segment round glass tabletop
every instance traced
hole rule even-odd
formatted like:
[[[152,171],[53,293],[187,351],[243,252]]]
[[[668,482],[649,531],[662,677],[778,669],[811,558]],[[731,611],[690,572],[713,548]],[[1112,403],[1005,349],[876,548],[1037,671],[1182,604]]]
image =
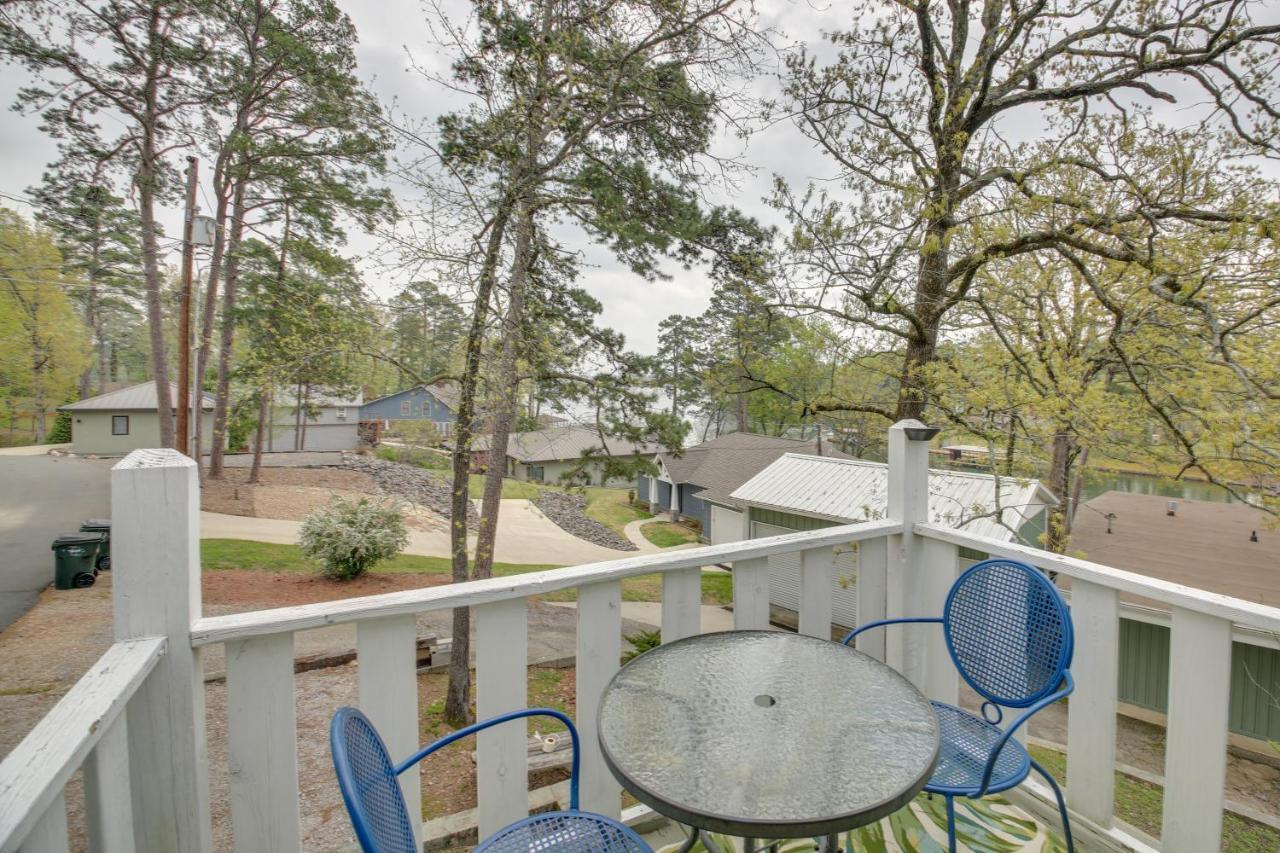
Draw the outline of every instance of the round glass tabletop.
[[[606,762],[621,784],[639,800],[672,819],[702,829],[753,838],[790,838],[825,835],[868,824],[901,808],[920,791],[932,772],[940,746],[937,716],[924,696],[894,669],[848,647],[810,637],[775,631],[735,631],[695,636],[653,649],[621,668],[605,690],[598,718],[599,736]]]

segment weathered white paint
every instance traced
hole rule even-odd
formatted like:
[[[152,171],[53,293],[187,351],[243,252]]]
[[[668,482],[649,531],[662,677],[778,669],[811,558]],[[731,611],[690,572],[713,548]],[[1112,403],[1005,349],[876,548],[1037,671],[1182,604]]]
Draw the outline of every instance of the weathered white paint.
[[[476,695],[477,719],[481,720],[527,707],[527,611],[525,598],[514,598],[476,606],[473,610],[476,642]],[[477,748],[477,774],[479,835],[482,840],[505,826],[527,816],[527,765],[526,726],[518,721],[479,732]]]
[[[835,564],[835,552],[833,547],[804,550],[801,556],[800,585],[799,633],[823,639],[830,639],[832,627],[832,588]]]
[[[767,557],[735,560],[733,571],[733,604],[734,625],[737,630],[764,629],[769,626],[769,566]]]
[[[576,705],[575,718],[581,741],[580,774],[581,808],[618,819],[621,807],[621,789],[604,762],[597,734],[598,714],[604,688],[620,667],[621,645],[621,585],[619,581],[608,581],[579,588],[576,660]]]
[[[101,739],[85,759],[83,766],[83,777],[85,796],[85,827],[90,853],[131,853],[135,849],[133,839],[131,786],[129,776],[127,725],[126,718],[122,715],[107,725]]]
[[[671,570],[662,574],[662,612],[661,639],[665,643],[701,633],[701,568]]]
[[[1231,624],[1220,618],[1175,607],[1171,627],[1169,697],[1162,834],[1162,848],[1169,853],[1218,850],[1221,839],[1228,730],[1231,641]]]
[[[228,762],[233,835],[236,850],[267,850],[290,853],[301,849],[294,681],[294,642],[291,633],[240,640],[226,645],[228,741]]]
[[[29,835],[18,849],[23,853],[69,853],[69,837],[65,798],[60,790],[53,801],[39,818]]]
[[[141,853],[205,853],[211,848],[203,674],[200,653],[189,644],[189,631],[201,614],[198,475],[194,461],[173,450],[135,450],[112,469],[112,534],[114,629],[117,640],[160,635],[169,639],[165,655],[128,705],[128,729],[136,844]]]
[[[922,596],[922,583],[913,524],[928,520],[928,442],[908,440],[905,429],[925,427],[915,419],[896,422],[888,431],[888,454],[887,515],[904,523],[904,532],[889,536],[887,594],[887,611],[891,614],[912,615],[920,605]],[[924,637],[929,625],[902,625],[885,628],[886,661],[920,688],[925,689],[925,658]]]
[[[493,603],[579,587],[587,584],[654,573],[762,558],[799,549],[841,545],[900,532],[903,526],[894,521],[876,521],[785,535],[627,558],[598,563],[398,592],[200,619],[191,629],[191,643],[195,647],[257,635],[296,631],[390,615],[398,615]]]
[[[936,540],[922,539],[916,543],[916,553],[920,561],[920,596],[917,611],[907,610],[906,616],[940,617],[944,610],[946,599],[957,577],[959,562],[957,546]],[[925,693],[930,699],[951,704],[958,704],[960,679],[947,647],[945,635],[940,624],[920,625],[925,656]]]
[[[357,628],[357,653],[360,707],[378,729],[395,763],[404,760],[419,747],[419,717],[417,671],[417,627],[414,615],[399,615],[360,622]],[[419,833],[422,821],[421,798],[421,774],[419,769],[409,769],[398,778],[415,834]]]
[[[1075,651],[1071,671],[1076,683],[1068,717],[1067,801],[1070,808],[1102,827],[1110,827],[1113,815],[1116,720],[1118,689],[1119,599],[1116,590],[1086,581],[1075,580],[1071,592],[1071,612],[1075,635]]]
[[[1280,609],[1116,568],[1026,546],[973,535],[960,530],[940,525],[916,523],[914,528],[918,534],[999,556],[1018,559],[1040,568],[1114,589],[1119,592],[1139,595],[1168,605],[1273,632],[1280,631]]]
[[[859,626],[887,618],[888,537],[864,540],[857,545],[857,597],[858,615],[857,622]],[[859,636],[855,646],[861,651],[884,662],[886,653],[885,630],[873,629]]]
[[[12,853],[34,829],[35,825],[61,795],[66,783],[117,720],[122,720],[126,706],[155,668],[165,649],[165,641],[162,637],[114,643],[111,647],[0,763],[0,853]]]

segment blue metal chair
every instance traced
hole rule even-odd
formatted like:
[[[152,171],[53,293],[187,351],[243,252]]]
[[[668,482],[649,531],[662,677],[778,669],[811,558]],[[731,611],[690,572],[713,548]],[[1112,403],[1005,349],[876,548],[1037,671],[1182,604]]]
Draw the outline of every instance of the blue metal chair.
[[[949,704],[933,702],[940,721],[941,745],[939,760],[924,791],[945,795],[950,851],[956,851],[954,797],[978,798],[1013,788],[1026,779],[1033,767],[1045,778],[1056,796],[1069,851],[1075,850],[1063,795],[1053,777],[1030,756],[1023,745],[1011,737],[1034,713],[1073,692],[1074,683],[1068,670],[1073,654],[1073,629],[1068,608],[1052,583],[1037,569],[1014,560],[992,559],[974,565],[962,574],[948,593],[942,618],[906,618],[876,621],[850,632],[842,641],[847,645],[864,631],[899,623],[941,623],[949,652],[960,675],[983,699],[982,718]],[[1026,710],[1006,728],[999,727],[1003,717],[1001,706]]]
[[[527,709],[508,713],[464,727],[418,750],[399,764],[393,763],[377,730],[363,713],[352,707],[342,707],[335,714],[331,722],[330,739],[336,774],[357,837],[365,853],[417,853],[409,814],[396,778],[442,747],[494,725],[532,716],[551,716],[566,725],[573,741],[569,810],[537,814],[508,826],[483,841],[475,850],[490,853],[599,853],[603,851],[623,853],[652,853],[651,849],[633,830],[610,818],[579,810],[579,735],[569,716],[552,709]]]

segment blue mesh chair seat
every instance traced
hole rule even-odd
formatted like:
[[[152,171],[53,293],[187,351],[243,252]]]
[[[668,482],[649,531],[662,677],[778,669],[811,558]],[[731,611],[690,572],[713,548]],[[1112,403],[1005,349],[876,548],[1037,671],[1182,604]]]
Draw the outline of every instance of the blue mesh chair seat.
[[[650,853],[650,847],[626,826],[598,815],[577,811],[557,811],[533,816],[499,831],[476,848],[476,853],[528,853],[532,851],[554,851],[558,853],[595,853],[599,851],[624,851],[628,853]]]
[[[938,762],[927,786],[928,791],[964,796],[975,796],[982,788],[982,778],[994,746],[1005,734],[1001,728],[961,709],[943,703],[933,702],[940,724],[941,745]],[[1026,778],[1030,769],[1030,757],[1021,743],[1010,738],[999,752],[986,793],[997,793],[1013,788]]]
[[[851,632],[843,640],[847,645],[864,631],[901,623],[940,623],[952,660],[963,680],[984,699],[982,718],[950,705],[933,702],[940,724],[941,747],[938,764],[924,790],[946,796],[950,851],[956,851],[954,796],[978,798],[1018,786],[1034,768],[1045,778],[1055,794],[1069,851],[1075,850],[1063,795],[1053,777],[1031,758],[1023,746],[1011,737],[1034,713],[1070,694],[1074,685],[1069,671],[1074,645],[1073,629],[1068,609],[1054,585],[1035,568],[1013,560],[991,559],[968,568],[949,590],[942,616],[874,621]],[[1001,729],[1003,708],[1026,709],[1007,726]]]
[[[464,727],[418,750],[399,764],[393,762],[379,733],[365,715],[355,708],[342,707],[334,715],[329,733],[335,770],[352,825],[364,853],[418,853],[409,814],[397,778],[441,748],[484,729],[513,720],[536,716],[551,716],[567,726],[572,742],[572,757],[569,810],[536,815],[510,825],[483,841],[476,850],[496,853],[652,853],[651,849],[633,830],[605,816],[579,810],[579,735],[569,716],[552,709],[529,709],[512,712]]]

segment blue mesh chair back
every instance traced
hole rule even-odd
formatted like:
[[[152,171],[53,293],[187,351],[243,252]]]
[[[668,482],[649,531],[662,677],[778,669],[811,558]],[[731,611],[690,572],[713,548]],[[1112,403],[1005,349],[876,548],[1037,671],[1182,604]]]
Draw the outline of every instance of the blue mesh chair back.
[[[1050,580],[1033,567],[1005,559],[992,559],[973,565],[955,582],[947,598],[943,618],[946,641],[958,671],[970,687],[992,703],[1014,708],[1027,708],[1059,688],[1071,660],[1074,645],[1071,621],[1065,604]]]
[[[358,839],[363,849],[380,853],[416,853],[413,830],[393,764],[382,739],[367,717],[355,708],[343,707],[334,716],[330,731],[331,747],[337,778]]]

